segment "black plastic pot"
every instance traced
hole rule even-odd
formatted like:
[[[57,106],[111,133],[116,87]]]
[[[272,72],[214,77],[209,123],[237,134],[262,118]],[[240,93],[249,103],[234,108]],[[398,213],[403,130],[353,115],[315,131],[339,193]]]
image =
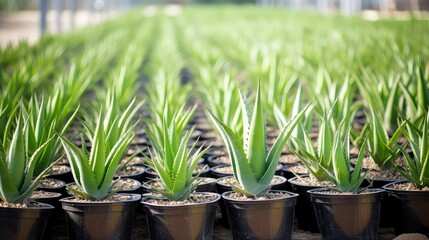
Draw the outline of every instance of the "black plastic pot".
[[[149,232],[151,240],[171,240],[169,239],[182,240],[196,239],[207,240],[212,239],[214,222],[217,203],[220,199],[220,195],[215,193],[203,193],[216,196],[214,200],[206,203],[200,203],[184,205],[162,205],[145,202],[145,196],[144,194],[142,202],[149,228]]]
[[[201,177],[201,179],[206,179],[211,180],[208,182],[200,183],[195,190],[197,192],[211,192],[216,193],[216,179],[207,177]]]
[[[297,199],[296,211],[296,215],[298,222],[299,228],[303,230],[317,233],[320,232],[313,206],[313,203],[311,202],[309,194],[306,192],[309,190],[323,188],[319,186],[313,186],[300,184],[293,181],[298,177],[294,177],[287,182],[291,187],[293,192],[300,194]]]
[[[276,199],[258,200],[240,200],[234,199],[229,196],[232,192],[226,192],[221,195],[227,208],[229,221],[231,225],[232,234],[234,240],[249,239],[276,239],[287,240],[292,238],[292,233],[294,221],[294,211],[298,194],[285,191],[271,191],[274,192],[283,192],[287,194],[284,197]]]
[[[369,189],[368,192],[357,194],[329,194],[322,192],[328,190],[327,188],[309,190],[308,192],[313,203],[319,228],[323,239],[342,239],[346,240],[369,239],[367,240],[378,239],[378,234],[381,202],[384,190],[380,189]]]
[[[133,168],[135,172],[129,174],[123,171],[119,172],[118,171],[115,175],[115,178],[129,178],[134,179],[139,181],[143,181],[144,180],[144,176],[146,173],[146,169],[144,166],[136,165],[130,165],[132,166],[127,166],[127,168]]]
[[[122,193],[137,194],[141,194],[142,189],[142,185],[140,181],[131,178],[129,179],[124,178],[119,181],[133,181],[136,186],[132,188],[128,189],[119,188],[119,189],[118,193]]]
[[[429,191],[407,191],[399,190],[392,188],[392,184],[403,183],[407,181],[397,181],[399,182],[390,183],[382,187],[385,189],[393,203],[393,209],[395,209],[395,215],[393,219],[394,223],[395,233],[398,235],[404,233],[420,233],[425,235],[429,238],[429,209],[428,205],[429,201]]]
[[[132,231],[133,224],[136,207],[141,199],[141,196],[136,194],[120,194],[123,195],[132,196],[132,199],[119,202],[107,202],[101,201],[95,202],[81,202],[73,201],[74,197],[65,198],[61,200],[62,206],[65,211],[68,233],[69,239],[83,240],[86,239],[108,239],[115,240],[130,239]]]
[[[222,194],[225,192],[232,191],[232,187],[228,184],[224,184],[221,182],[223,179],[234,178],[233,176],[228,176],[217,179],[216,184],[216,189],[217,193]],[[230,227],[227,211],[223,198],[219,203],[221,211],[221,222],[223,226],[229,229]],[[287,182],[287,179],[281,176],[279,176],[275,175],[276,178],[279,178],[283,180],[279,183],[275,184],[271,187],[271,190],[279,190],[281,191],[285,190],[285,186]]]
[[[385,191],[383,194],[384,195],[380,205],[382,205],[380,215],[380,227],[385,228],[389,228],[394,226],[395,211],[395,201],[391,198],[389,198],[388,194],[389,193]],[[372,188],[384,188],[382,187],[388,184],[396,181],[390,180],[385,180],[373,179],[372,182]],[[369,180],[365,180],[368,182],[368,186],[370,184]]]
[[[60,215],[61,214],[62,216],[62,211],[60,201],[58,201],[62,198],[62,194],[61,193],[51,192],[45,192],[47,193],[46,196],[38,196],[36,197],[33,195],[29,198],[32,200],[40,203],[44,203],[52,206],[55,208],[51,214],[52,215],[50,219],[55,220],[54,216],[56,217]],[[34,191],[33,194],[34,194],[38,192],[42,194],[43,194],[44,191]]]
[[[42,203],[36,203],[37,205],[33,207],[24,208],[20,208],[0,207],[0,239],[17,239],[36,240],[43,239],[46,224],[54,207],[50,205]]]

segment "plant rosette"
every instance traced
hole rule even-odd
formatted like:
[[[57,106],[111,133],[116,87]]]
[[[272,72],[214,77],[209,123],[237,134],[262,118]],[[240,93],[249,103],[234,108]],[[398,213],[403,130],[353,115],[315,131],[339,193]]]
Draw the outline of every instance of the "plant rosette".
[[[31,202],[26,205],[18,204],[8,204],[4,202],[0,202],[0,231],[2,239],[18,239],[39,240],[43,239],[43,237],[48,220],[51,214],[54,209],[54,207],[48,204],[35,202]]]
[[[298,222],[299,228],[306,231],[316,232],[320,232],[316,217],[314,210],[313,205],[310,199],[310,195],[306,192],[309,190],[326,187],[327,186],[333,186],[333,183],[329,181],[319,181],[307,175],[300,176],[294,177],[288,180],[288,184],[290,184],[292,191],[299,194],[297,199],[296,214]]]
[[[292,235],[295,207],[298,194],[285,191],[278,191],[272,190],[264,197],[246,197],[245,195],[231,191],[225,192],[221,195],[224,201],[228,212],[229,221],[232,227],[233,239],[292,239]]]
[[[420,233],[429,237],[429,209],[427,205],[429,201],[429,188],[427,187],[420,189],[415,188],[412,183],[405,181],[398,181],[396,182],[387,184],[382,188],[386,190],[388,197],[393,203],[392,209],[395,209],[393,217],[394,228],[397,235],[404,233]]]
[[[103,200],[98,201],[86,200],[76,197],[70,197],[61,199],[62,207],[64,209],[67,225],[69,239],[111,239],[126,240],[131,239],[131,236],[136,208],[142,196],[138,194],[121,194],[114,194]]]
[[[215,216],[217,204],[220,198],[220,195],[216,193],[190,193],[189,200],[183,201],[172,201],[160,199],[161,195],[157,194],[150,193],[146,194],[143,194],[142,202],[144,211],[146,212],[146,218],[148,222],[150,238],[153,240],[168,240],[173,239],[177,240],[200,239],[212,239]]]
[[[323,239],[378,239],[379,221],[380,217],[381,201],[383,197],[384,189],[368,189],[356,194],[349,192],[342,192],[334,191],[329,188],[322,188],[309,190],[308,193],[313,204],[320,231]]]

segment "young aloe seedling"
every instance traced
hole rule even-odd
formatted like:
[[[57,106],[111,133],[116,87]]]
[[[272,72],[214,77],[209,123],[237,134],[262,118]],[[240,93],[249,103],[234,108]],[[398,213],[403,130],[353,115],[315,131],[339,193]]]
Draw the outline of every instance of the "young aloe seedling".
[[[331,148],[333,145],[333,130],[330,124],[331,120],[331,114],[325,112],[320,119],[320,123],[317,148],[314,147],[312,141],[307,132],[304,128],[300,122],[297,128],[301,129],[302,134],[301,138],[292,138],[290,142],[295,147],[289,147],[292,153],[297,156],[306,167],[309,171],[313,177],[320,181],[328,180],[328,177],[325,172],[323,168],[328,169],[332,169],[332,156]]]
[[[403,147],[399,146],[399,148],[406,160],[407,168],[397,165],[396,167],[405,178],[412,182],[414,186],[420,189],[425,187],[429,187],[429,113],[425,113],[427,114],[421,118],[421,123],[413,123],[406,119],[406,123],[407,129],[402,131],[409,141],[412,152],[412,157]]]
[[[109,134],[106,130],[110,129],[110,125],[104,126],[104,115],[100,112],[95,130],[91,131],[92,135],[91,137],[92,147],[90,153],[86,152],[84,143],[82,150],[78,149],[75,145],[65,138],[60,136],[62,144],[70,162],[72,172],[77,188],[69,188],[74,194],[84,199],[93,200],[101,200],[109,197],[112,193],[112,183],[114,175],[117,169],[118,164],[135,135],[134,131],[135,124],[123,131],[115,143],[110,142],[108,138]],[[109,146],[108,143],[113,145]]]
[[[193,174],[199,160],[208,148],[203,149],[203,146],[193,152],[196,143],[188,150],[188,143],[192,134],[192,130],[182,135],[178,135],[177,136],[174,121],[169,127],[164,120],[163,129],[163,142],[158,142],[158,138],[149,131],[148,136],[153,146],[153,153],[151,153],[151,158],[148,162],[148,165],[157,172],[162,188],[151,188],[155,191],[161,194],[170,201],[181,201],[188,200],[190,193],[194,190],[196,186],[195,182],[200,174],[195,175]]]
[[[375,110],[371,108],[370,111],[369,124],[365,131],[369,131],[367,139],[368,152],[372,158],[375,163],[382,169],[389,169],[392,165],[393,161],[398,157],[400,151],[397,147],[397,142],[401,134],[405,122],[401,124],[397,130],[393,134],[389,139],[388,131],[383,127],[383,123],[379,114],[375,112]]]
[[[363,157],[364,157],[366,138],[359,152],[357,161],[355,166],[353,170],[351,169],[350,144],[350,129],[348,125],[345,128],[345,134],[341,133],[341,131],[337,131],[334,137],[333,142],[334,143],[331,154],[332,156],[332,170],[326,168],[322,166],[321,167],[325,172],[328,177],[336,186],[331,188],[340,192],[350,192],[354,194],[359,193],[361,184],[369,172],[369,171],[362,174]],[[349,121],[343,120],[341,124],[339,129],[342,129],[341,125]]]
[[[269,192],[271,180],[274,176],[281,152],[293,130],[301,119],[308,107],[306,107],[285,126],[280,133],[269,153],[266,152],[266,133],[264,115],[262,108],[260,89],[260,84],[259,82],[253,113],[252,115],[242,95],[241,96],[241,102],[243,121],[243,132],[241,136],[233,131],[210,112],[208,115],[221,135],[229,153],[233,169],[234,175],[242,187],[233,187],[233,190],[251,197],[265,196]],[[242,137],[243,142],[239,141]]]
[[[54,136],[48,139],[43,143],[31,154],[28,153],[28,141],[25,141],[25,137],[24,133],[29,126],[28,120],[24,120],[22,114],[19,114],[15,129],[11,140],[5,138],[0,145],[0,199],[5,202],[14,203],[25,204],[27,200],[38,185],[40,181],[51,169],[52,165],[46,167],[44,170],[37,174],[35,172],[35,168],[37,161],[48,144],[52,142]]]

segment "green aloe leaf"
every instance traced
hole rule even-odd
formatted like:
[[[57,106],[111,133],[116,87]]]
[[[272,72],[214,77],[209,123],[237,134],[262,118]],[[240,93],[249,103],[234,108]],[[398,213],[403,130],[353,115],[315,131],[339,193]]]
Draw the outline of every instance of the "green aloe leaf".
[[[248,143],[247,158],[249,162],[254,175],[258,181],[259,181],[264,174],[266,170],[265,168],[266,162],[262,160],[266,159],[266,133],[265,124],[262,107],[260,88],[260,83],[259,83],[257,92],[256,99],[250,126],[248,138]]]
[[[17,125],[9,148],[8,156],[7,161],[8,159],[8,167],[13,175],[14,182],[16,187],[20,188],[24,181],[25,173],[26,161],[27,157],[25,153],[24,141],[24,137],[23,130],[26,124],[24,124],[21,114],[18,119]]]

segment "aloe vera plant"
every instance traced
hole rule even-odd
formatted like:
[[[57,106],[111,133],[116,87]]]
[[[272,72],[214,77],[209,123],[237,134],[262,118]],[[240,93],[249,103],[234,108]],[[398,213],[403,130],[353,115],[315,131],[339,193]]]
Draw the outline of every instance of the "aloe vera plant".
[[[406,119],[406,129],[402,130],[402,131],[408,140],[412,151],[412,155],[407,152],[402,146],[398,146],[401,152],[405,158],[407,166],[406,168],[396,164],[396,167],[403,176],[408,180],[413,183],[414,186],[420,189],[425,187],[429,187],[429,113],[427,113],[422,117],[421,117],[417,123],[413,123]]]
[[[363,135],[367,135],[367,151],[370,155],[375,163],[382,169],[389,169],[398,156],[400,152],[399,148],[397,146],[397,142],[400,136],[405,122],[401,124],[397,130],[390,137],[386,129],[384,128],[382,118],[380,113],[376,113],[374,109],[370,108],[370,114],[368,117],[368,122],[367,127],[365,127],[361,134]]]
[[[300,120],[308,107],[308,105],[283,128],[271,149],[267,155],[266,148],[266,133],[264,115],[261,101],[260,84],[258,86],[254,108],[252,114],[250,111],[243,96],[241,94],[241,103],[243,119],[243,131],[242,135],[238,133],[234,133],[230,128],[209,112],[208,115],[220,133],[229,153],[235,177],[239,182],[241,187],[233,187],[233,190],[244,194],[248,196],[264,196],[270,190],[270,184],[275,172],[281,152],[293,130]],[[243,142],[239,141],[243,138]]]
[[[74,194],[81,198],[91,200],[101,200],[109,197],[112,193],[112,182],[120,160],[134,137],[135,124],[121,132],[115,143],[109,141],[109,136],[112,125],[104,125],[104,114],[100,111],[95,130],[91,131],[91,137],[92,147],[90,153],[87,152],[84,146],[80,149],[64,137],[60,136],[62,144],[64,148],[70,163],[72,172],[77,188],[69,188]]]
[[[427,66],[427,58],[422,57],[417,59],[410,61],[407,74],[403,74],[402,79],[406,79],[405,81],[401,81],[399,85],[402,91],[405,101],[405,109],[403,110],[404,114],[410,118],[410,120],[415,120],[422,116],[428,111],[429,101],[429,89],[428,85],[429,77],[429,69]]]
[[[176,132],[174,123],[168,127],[164,121],[163,130],[163,142],[158,142],[157,138],[148,132],[148,136],[153,146],[150,158],[147,162],[150,167],[158,173],[158,180],[163,188],[151,188],[155,191],[161,194],[170,201],[183,201],[189,199],[189,195],[196,187],[196,181],[199,175],[200,174],[194,175],[194,171],[201,157],[209,149],[202,146],[196,150],[195,147],[196,141],[188,150],[188,144],[193,130],[187,132],[183,135],[176,135]]]
[[[35,172],[37,161],[48,144],[52,141],[55,136],[48,139],[30,154],[28,151],[28,141],[25,140],[25,132],[29,125],[28,121],[23,118],[22,114],[19,114],[13,134],[11,139],[6,138],[2,140],[0,147],[0,199],[5,202],[25,204],[27,200],[38,185],[41,179],[49,172],[52,165],[45,168],[42,172],[38,173]],[[14,115],[11,119],[15,119]]]
[[[120,103],[117,99],[117,93],[113,90],[108,90],[107,97],[102,108],[107,110],[106,114],[99,112],[104,115],[103,120],[104,131],[106,134],[105,142],[106,150],[109,151],[130,128],[133,124],[133,120],[136,116],[138,111],[144,103],[144,101],[136,102],[135,98],[133,99],[125,106],[120,105]],[[94,117],[87,114],[86,121],[82,123],[86,130],[86,137],[91,141],[94,134],[94,130],[99,122],[95,121],[91,121]],[[96,115],[95,119],[99,119]]]
[[[295,137],[290,140],[290,146],[289,148],[292,153],[297,156],[309,171],[313,177],[320,181],[328,180],[329,179],[324,169],[332,169],[332,155],[331,148],[334,144],[334,132],[332,128],[330,123],[331,119],[331,112],[325,112],[320,119],[319,131],[317,143],[317,147],[313,147],[313,142],[309,136],[308,132],[306,131],[301,123],[298,124],[298,128],[303,135],[299,137]]]
[[[302,85],[300,84],[297,90],[292,109],[291,113],[291,117],[286,116],[286,113],[279,108],[275,103],[274,110],[274,116],[280,129],[283,129],[287,125],[288,121],[287,119],[297,115],[302,109]],[[311,113],[312,105],[310,105],[308,110],[300,121],[299,126],[293,130],[291,135],[292,139],[297,139],[305,142],[305,138],[308,137],[308,132],[311,131],[313,117],[312,119]],[[289,148],[293,148],[297,151],[300,146],[298,146],[296,141],[289,141]]]
[[[28,119],[28,126],[25,130],[24,134],[27,147],[28,154],[32,154],[49,139],[53,137],[57,133],[64,136],[79,110],[79,106],[70,114],[66,109],[61,113],[53,111],[48,108],[54,105],[51,98],[46,100],[43,98],[40,102],[35,95],[30,101],[27,108],[26,108],[21,104],[23,111],[24,118]],[[59,139],[56,138],[47,144],[42,152],[36,160],[35,172],[39,174],[43,172],[55,159],[60,154],[61,144]],[[67,121],[64,120],[67,115],[68,117]]]
[[[201,91],[201,95],[205,102],[206,107],[218,118],[220,119],[229,126],[236,132],[242,131],[242,119],[240,105],[240,99],[239,90],[232,79],[231,74],[225,74],[224,78],[216,84],[212,84],[213,79],[206,80],[206,86]],[[209,76],[206,76],[207,79]]]
[[[383,115],[383,127],[388,131],[395,131],[397,128],[397,124],[400,114],[397,112],[400,105],[401,94],[400,89],[400,75],[391,73],[389,76],[380,76],[374,73],[371,73],[363,68],[362,71],[356,82],[363,97],[365,106],[368,108],[373,108],[375,112],[382,113]]]
[[[334,183],[335,187],[332,187],[332,189],[342,192],[350,192],[356,194],[360,192],[362,183],[369,172],[370,171],[363,172],[362,169],[363,161],[365,150],[365,144],[366,140],[364,140],[364,143],[360,149],[356,163],[353,169],[351,168],[350,143],[350,129],[348,125],[344,128],[345,130],[345,134],[340,131],[337,131],[334,136],[332,150],[331,148],[332,165],[332,169],[328,169],[321,166],[330,180]],[[347,118],[342,121],[340,125],[349,124]]]

